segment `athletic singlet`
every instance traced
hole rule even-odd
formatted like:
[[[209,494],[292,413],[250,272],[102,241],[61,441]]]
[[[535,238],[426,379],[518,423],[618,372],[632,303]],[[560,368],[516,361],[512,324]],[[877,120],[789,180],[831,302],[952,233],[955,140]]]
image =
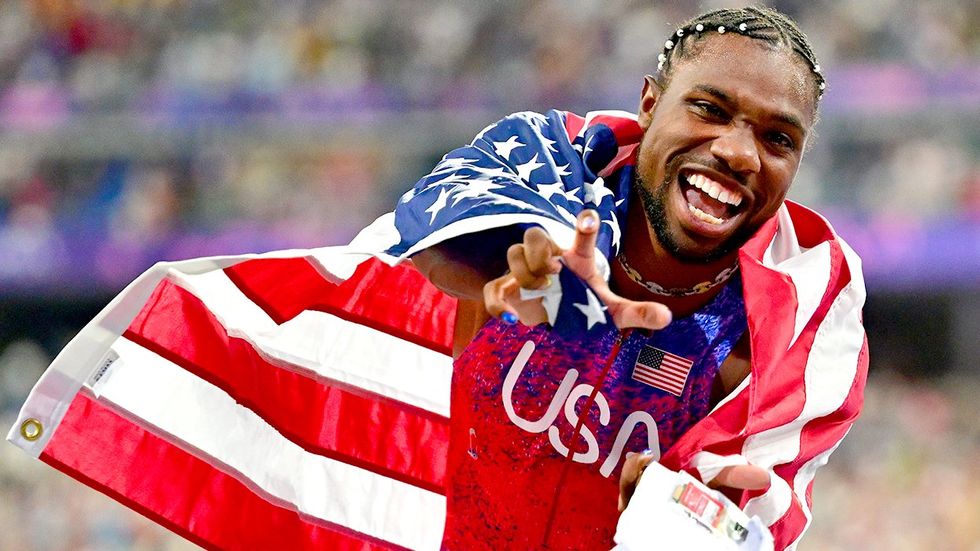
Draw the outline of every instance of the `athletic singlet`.
[[[617,519],[618,477],[626,452],[648,449],[664,452],[695,423],[709,413],[711,392],[719,368],[747,327],[740,280],[737,274],[721,293],[699,311],[656,332],[618,330],[612,327],[595,339],[572,341],[563,339],[544,326],[533,328],[490,320],[455,362],[452,389],[447,518],[443,549],[610,549]],[[586,406],[589,410],[576,437],[572,435]]]

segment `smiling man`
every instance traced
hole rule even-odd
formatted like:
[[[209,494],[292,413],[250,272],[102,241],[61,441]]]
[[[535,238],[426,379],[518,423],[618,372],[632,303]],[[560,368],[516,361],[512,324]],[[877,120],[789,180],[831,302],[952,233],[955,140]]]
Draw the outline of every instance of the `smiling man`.
[[[655,459],[673,470],[686,470],[725,493],[772,529],[778,548],[793,548],[809,523],[812,475],[839,443],[860,410],[868,356],[860,312],[865,298],[859,260],[818,214],[785,200],[810,138],[825,83],[806,37],[789,18],[765,7],[714,11],[682,24],[665,42],[656,77],[645,78],[636,117],[622,112],[515,114],[485,129],[469,146],[451,152],[399,203],[394,220],[402,241],[389,252],[409,256],[435,286],[461,299],[457,320],[445,548],[609,548],[619,509],[627,503],[643,467]]]
[[[614,111],[517,113],[487,127],[467,146],[451,151],[386,215],[344,247],[160,263],[141,275],[66,346],[32,391],[7,437],[24,450],[208,548],[248,548],[609,549],[619,516],[646,466],[686,472],[723,491],[746,512],[769,527],[778,549],[793,549],[809,523],[814,476],[846,434],[860,411],[868,362],[861,312],[865,295],[859,259],[817,213],[785,199],[810,137],[824,81],[806,39],[791,20],[766,8],[709,12],[679,26],[664,43],[657,75],[644,81],[637,114]],[[401,261],[409,257],[433,285]],[[687,504],[702,494],[680,492]]]

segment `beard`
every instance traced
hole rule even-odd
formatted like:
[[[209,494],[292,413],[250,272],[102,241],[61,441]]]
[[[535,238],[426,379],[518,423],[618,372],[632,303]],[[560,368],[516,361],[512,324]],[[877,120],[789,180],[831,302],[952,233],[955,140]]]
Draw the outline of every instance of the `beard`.
[[[728,255],[742,246],[753,233],[743,230],[739,230],[717,248],[706,253],[696,253],[683,249],[668,225],[666,208],[671,182],[676,179],[676,167],[671,165],[680,165],[680,159],[675,159],[676,162],[668,163],[665,180],[656,189],[652,190],[638,173],[634,173],[634,188],[637,192],[647,220],[659,242],[670,254],[682,262],[693,264],[710,264]]]

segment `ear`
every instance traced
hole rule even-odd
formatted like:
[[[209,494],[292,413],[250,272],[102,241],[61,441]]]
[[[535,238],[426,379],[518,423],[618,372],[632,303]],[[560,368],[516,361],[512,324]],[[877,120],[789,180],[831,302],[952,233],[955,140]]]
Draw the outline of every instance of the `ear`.
[[[662,92],[660,84],[650,75],[646,75],[644,79],[644,85],[641,94],[641,98],[638,110],[638,122],[641,128],[645,131],[651,124],[654,110],[658,99]]]

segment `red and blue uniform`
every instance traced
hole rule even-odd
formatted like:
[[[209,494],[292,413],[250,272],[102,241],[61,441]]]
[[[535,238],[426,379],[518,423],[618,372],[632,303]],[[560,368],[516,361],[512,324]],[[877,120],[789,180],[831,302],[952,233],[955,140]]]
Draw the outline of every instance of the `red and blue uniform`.
[[[691,316],[675,320],[661,332],[619,331],[610,322],[586,339],[565,337],[544,325],[533,328],[490,320],[456,362],[453,380],[447,522],[443,547],[448,549],[511,548],[601,549],[611,547],[617,515],[618,477],[626,453],[650,449],[662,454],[691,426],[709,413],[712,388],[720,366],[747,328],[740,279],[736,276],[716,298]],[[680,396],[633,376],[642,352],[651,348],[691,362]],[[584,414],[577,436],[572,435]]]

